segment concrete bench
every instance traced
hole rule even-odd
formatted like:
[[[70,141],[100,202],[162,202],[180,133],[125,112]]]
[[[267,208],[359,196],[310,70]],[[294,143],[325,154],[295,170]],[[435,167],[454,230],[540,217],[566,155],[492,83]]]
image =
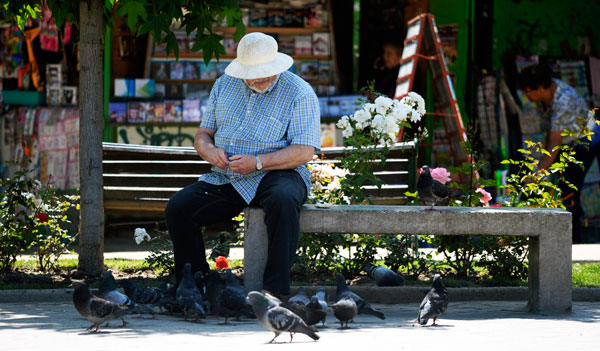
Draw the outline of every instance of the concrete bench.
[[[305,205],[300,217],[300,229],[302,233],[328,234],[333,233],[377,234],[479,235],[484,236],[502,236],[509,235],[529,237],[529,274],[528,278],[529,292],[528,304],[532,312],[548,314],[569,311],[571,307],[572,295],[572,261],[571,214],[561,209],[467,207],[437,207],[433,210],[425,210],[421,207],[408,206],[356,205],[333,206],[329,208],[318,208],[313,205]],[[246,289],[257,290],[262,289],[263,273],[267,258],[267,234],[263,210],[258,208],[247,208],[245,212],[244,263]]]

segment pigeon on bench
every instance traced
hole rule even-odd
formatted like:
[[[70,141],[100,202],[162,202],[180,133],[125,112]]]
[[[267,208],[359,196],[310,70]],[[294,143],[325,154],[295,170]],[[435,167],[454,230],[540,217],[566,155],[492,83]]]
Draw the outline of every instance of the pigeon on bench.
[[[433,288],[427,293],[420,306],[417,318],[418,323],[422,325],[426,325],[429,319],[433,318],[433,325],[436,325],[436,318],[447,310],[448,302],[448,293],[441,280],[441,275],[435,274],[433,281]]]
[[[374,308],[368,303],[364,301],[361,297],[350,290],[346,283],[345,279],[343,275],[337,272],[336,277],[337,284],[336,295],[336,302],[347,296],[351,298],[356,304],[358,309],[358,314],[367,314],[375,316],[381,319],[385,319],[384,313]]]
[[[424,205],[431,205],[430,210],[432,210],[434,206],[441,202],[443,202],[451,197],[459,195],[458,191],[454,190],[432,177],[428,166],[424,165],[421,169],[421,173],[418,179],[417,186],[418,194],[421,201]]]
[[[319,339],[316,328],[308,326],[300,317],[288,309],[279,305],[272,299],[257,291],[253,291],[248,294],[248,299],[252,306],[253,311],[263,326],[269,330],[273,331],[275,335],[269,343],[272,343],[282,332],[290,332],[290,343],[293,339],[293,333],[302,333],[307,335],[315,341]]]
[[[123,323],[122,323],[121,327],[125,326],[127,323],[122,317],[131,312],[133,307],[129,305],[123,305],[112,302],[93,295],[91,293],[87,285],[81,282],[76,281],[72,283],[74,288],[73,298],[74,306],[81,315],[94,324],[87,328],[89,332],[98,332],[100,325],[115,319],[121,318]]]
[[[368,276],[375,280],[377,286],[400,286],[404,284],[404,277],[401,275],[385,267],[377,265],[373,265],[369,263],[365,263],[363,268],[368,274]]]

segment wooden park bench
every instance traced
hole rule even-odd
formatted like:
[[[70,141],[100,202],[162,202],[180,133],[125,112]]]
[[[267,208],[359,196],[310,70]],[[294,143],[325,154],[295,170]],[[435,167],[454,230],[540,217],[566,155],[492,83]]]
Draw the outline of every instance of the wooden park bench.
[[[176,191],[196,181],[199,176],[210,171],[210,164],[200,158],[193,147],[150,146],[104,142],[103,149],[104,214],[109,215],[146,215],[161,217],[168,200]],[[417,150],[415,143],[396,143],[391,149],[385,166],[375,168],[377,174],[385,183],[380,189],[374,186],[365,185],[365,191],[372,196],[373,202],[379,204],[404,204],[408,201],[404,194],[407,191],[414,192],[416,188]],[[343,147],[324,148],[318,156],[328,160],[315,162],[331,162],[339,164],[338,158],[346,152]]]

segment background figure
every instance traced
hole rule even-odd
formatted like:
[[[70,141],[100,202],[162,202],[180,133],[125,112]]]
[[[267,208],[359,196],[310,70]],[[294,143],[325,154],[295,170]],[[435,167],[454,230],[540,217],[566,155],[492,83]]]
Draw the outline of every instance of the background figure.
[[[375,91],[392,98],[395,96],[396,84],[396,80],[398,76],[403,47],[402,43],[389,39],[384,42],[382,56],[378,57],[373,66],[373,78],[375,81]]]
[[[556,160],[560,150],[552,151],[555,146],[564,145],[574,145],[575,138],[561,135],[564,130],[579,132],[585,126],[594,132],[591,142],[586,138],[580,138],[582,142],[588,144],[587,148],[583,145],[575,145],[575,158],[583,163],[583,171],[579,165],[569,164],[564,175],[565,179],[577,188],[577,191],[563,183],[559,184],[562,191],[563,203],[572,214],[573,222],[573,243],[578,243],[582,241],[581,233],[584,216],[580,198],[580,193],[585,177],[594,158],[600,158],[600,127],[595,122],[595,117],[590,117],[590,109],[586,103],[569,84],[552,77],[552,69],[546,64],[536,64],[523,69],[519,76],[522,90],[529,100],[536,103],[548,128],[545,149],[550,153],[550,157],[544,157],[538,166],[539,170],[548,169]]]

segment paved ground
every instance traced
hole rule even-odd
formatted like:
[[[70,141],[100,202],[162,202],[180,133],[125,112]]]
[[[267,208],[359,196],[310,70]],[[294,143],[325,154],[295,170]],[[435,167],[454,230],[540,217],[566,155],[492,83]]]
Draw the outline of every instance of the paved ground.
[[[600,302],[589,303],[577,302],[573,304],[573,312],[555,316],[541,316],[528,313],[522,302],[497,301],[475,301],[471,302],[451,302],[446,313],[436,326],[423,327],[413,324],[419,303],[388,305],[374,305],[386,313],[386,321],[369,316],[358,316],[351,330],[340,330],[335,318],[329,313],[326,328],[320,328],[321,339],[315,343],[305,335],[297,334],[292,343],[288,343],[290,334],[282,334],[274,345],[264,345],[274,334],[265,329],[255,320],[245,320],[229,325],[218,325],[219,320],[210,317],[197,323],[183,322],[178,316],[159,315],[155,320],[127,318],[129,323],[125,328],[111,327],[121,324],[113,321],[110,327],[104,328],[98,333],[88,333],[86,329],[90,323],[79,315],[71,303],[0,303],[0,347],[3,351],[16,350],[98,350],[177,350],[181,349],[200,350],[230,350],[237,348],[247,351],[283,348],[290,349],[333,350],[341,347],[350,350],[370,349],[375,350],[407,350],[430,349],[457,350],[594,350],[600,345]]]

